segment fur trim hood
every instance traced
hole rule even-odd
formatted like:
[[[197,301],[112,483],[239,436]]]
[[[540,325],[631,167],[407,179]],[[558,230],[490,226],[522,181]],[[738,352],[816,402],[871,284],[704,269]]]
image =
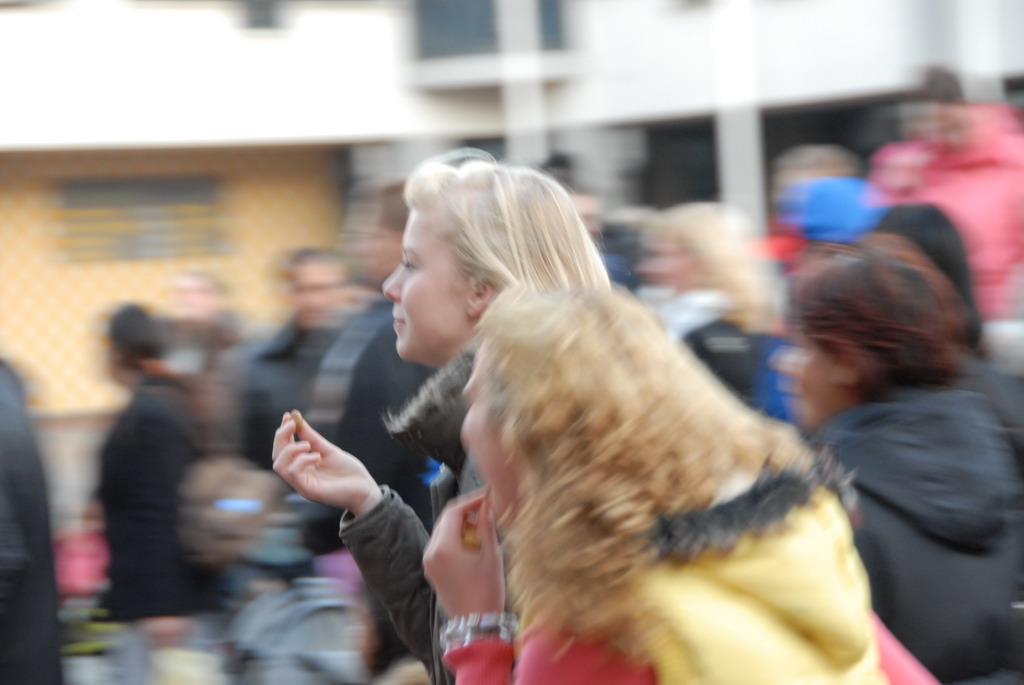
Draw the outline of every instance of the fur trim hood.
[[[385,415],[385,425],[390,434],[412,451],[440,461],[457,474],[461,472],[466,460],[466,453],[461,442],[461,427],[467,411],[462,392],[472,372],[474,353],[467,350],[429,378],[401,411]]]
[[[661,559],[676,561],[688,561],[709,550],[726,553],[732,550],[742,536],[749,533],[759,537],[776,529],[793,510],[807,505],[816,491],[825,488],[835,493],[848,512],[855,506],[856,496],[850,477],[828,452],[823,452],[817,457],[811,470],[805,474],[794,471],[764,472],[747,491],[734,498],[706,509],[686,512],[678,515],[660,517],[652,536],[653,543]]]

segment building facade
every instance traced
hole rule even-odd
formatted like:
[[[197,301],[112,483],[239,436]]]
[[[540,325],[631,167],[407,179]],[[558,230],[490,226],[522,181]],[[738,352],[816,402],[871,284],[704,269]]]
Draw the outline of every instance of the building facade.
[[[247,319],[268,324],[281,318],[283,303],[271,274],[281,253],[299,245],[338,245],[350,188],[365,180],[404,174],[425,157],[464,144],[480,146],[518,162],[539,163],[555,150],[573,156],[579,185],[604,196],[608,205],[669,204],[690,199],[720,198],[742,207],[763,223],[769,161],[792,144],[818,142],[841,143],[863,156],[900,134],[900,104],[926,64],[945,63],[964,74],[974,97],[1012,99],[1024,86],[1024,43],[1014,38],[1024,19],[1020,0],[0,0],[0,236],[0,347],[27,375],[39,415],[51,423],[108,414],[121,397],[102,376],[100,320],[113,305],[128,298],[162,307],[172,273],[197,266],[221,273],[232,287],[232,303]]]

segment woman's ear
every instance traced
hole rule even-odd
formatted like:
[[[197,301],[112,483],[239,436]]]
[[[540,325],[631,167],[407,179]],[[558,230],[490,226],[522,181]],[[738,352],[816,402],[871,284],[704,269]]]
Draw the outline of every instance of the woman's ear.
[[[495,287],[491,284],[480,281],[473,281],[472,288],[467,303],[467,315],[473,322],[477,322],[496,295]]]

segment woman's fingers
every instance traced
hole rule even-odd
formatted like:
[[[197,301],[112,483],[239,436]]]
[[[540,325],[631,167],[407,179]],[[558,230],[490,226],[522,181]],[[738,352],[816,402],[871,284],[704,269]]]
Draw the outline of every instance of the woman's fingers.
[[[281,424],[275,433],[273,463],[273,470],[304,497],[348,510],[357,516],[375,506],[381,499],[381,491],[362,463],[352,455],[340,449],[328,441],[306,422],[302,421],[297,441],[295,434],[296,424],[290,412],[283,415]]]
[[[481,502],[477,512],[476,525],[478,538],[482,545],[491,546],[498,546],[496,526],[493,508],[493,506],[489,498],[486,493],[481,498]]]
[[[431,555],[438,547],[443,545],[445,540],[453,535],[453,525],[460,525],[456,522],[459,517],[446,507],[436,521],[432,533],[425,550],[425,556]]]
[[[462,516],[451,503],[443,511],[435,523],[434,529],[425,551],[425,557],[436,556],[440,550],[448,548],[457,540],[461,534]]]
[[[308,452],[308,443],[296,443],[305,445],[305,448],[287,449],[283,455],[274,466],[275,472],[301,495],[310,499],[318,500],[321,496],[321,481],[318,466],[322,456],[317,452]]]
[[[458,497],[449,502],[446,508],[455,511],[460,511],[466,513],[479,510],[486,497],[486,493],[483,490]]]
[[[315,468],[321,459],[320,453],[316,452],[303,451],[296,454],[291,458],[286,467],[290,474],[300,474],[311,468]]]
[[[454,548],[455,545],[479,548],[479,541],[475,545],[467,544],[467,538],[476,533],[467,534],[467,528],[475,529],[478,523],[480,506],[484,499],[480,493],[455,499],[446,506],[440,518],[435,524],[435,532],[430,544],[435,548]]]
[[[297,436],[299,440],[307,441],[316,450],[322,453],[326,453],[338,450],[336,446],[325,438],[306,420],[301,421],[301,425],[296,425],[292,412],[287,412],[283,416],[281,425],[275,434],[274,455],[278,454],[283,448]]]
[[[294,442],[294,422],[289,413],[285,413],[280,426],[275,432],[273,447],[272,457],[275,462],[286,447]]]
[[[290,442],[281,450],[275,452],[273,464],[273,470],[280,476],[294,486],[295,484],[292,478],[296,471],[296,465],[308,465],[309,460],[300,458],[311,453],[311,447],[309,443],[305,441],[298,442]]]
[[[453,501],[445,510],[435,525],[434,532],[425,552],[423,561],[425,576],[435,589],[440,603],[453,617],[476,612],[499,611],[504,607],[504,588],[500,550],[494,533],[493,518],[485,494],[476,494]],[[480,539],[474,547],[466,543],[465,531],[468,526]]]
[[[317,466],[322,456],[318,452],[299,454],[291,463],[288,468],[289,474],[289,480],[299,493],[306,497],[316,498],[320,495],[316,487],[319,483],[319,475],[317,471]]]
[[[303,421],[302,427],[298,434],[299,438],[307,441],[318,451],[325,453],[338,448],[327,440],[312,427],[308,421]]]
[[[480,525],[486,518],[485,506],[487,501],[485,496],[478,496],[474,495],[464,503],[460,503],[461,519],[461,541],[463,548],[479,553],[482,549],[485,539],[489,539],[489,529]]]

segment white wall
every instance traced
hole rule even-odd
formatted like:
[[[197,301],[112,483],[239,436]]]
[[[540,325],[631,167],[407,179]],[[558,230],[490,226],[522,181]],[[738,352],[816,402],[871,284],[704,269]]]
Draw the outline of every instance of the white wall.
[[[297,3],[290,5],[285,28],[276,31],[242,29],[239,2],[144,2],[140,0],[56,0],[46,5],[0,9],[0,77],[5,104],[0,109],[0,149],[87,147],[92,146],[319,142],[387,139],[417,135],[492,135],[500,130],[500,109],[494,98],[471,92],[444,98],[406,88],[406,16],[404,3]]]
[[[714,57],[717,40],[744,40],[738,33],[716,36],[712,19],[713,5],[727,0],[691,5],[681,0],[576,0],[570,3],[580,70],[576,81],[562,89],[551,104],[554,120],[560,125],[628,122],[709,115],[715,108]],[[845,98],[896,91],[910,86],[921,65],[940,59],[934,44],[935,23],[940,19],[936,7],[945,0],[757,0],[752,3],[755,14],[755,75],[757,98],[762,105],[775,106]],[[736,44],[737,52],[750,47]]]
[[[1021,39],[1021,28],[1024,24],[1024,4],[1018,0],[1000,0],[999,7],[1001,34],[1000,44],[1001,56],[1007,75],[1018,76],[1024,75],[1024,43]]]
[[[899,90],[913,82],[921,65],[931,59],[927,52],[928,15],[936,3],[932,0],[765,0],[758,5],[758,53],[760,94],[763,102],[773,105],[832,99]]]
[[[475,88],[423,89],[423,72],[410,57],[412,42],[409,6],[404,0],[285,2],[284,27],[275,31],[242,29],[242,6],[237,0],[52,0],[35,5],[0,8],[0,150],[92,147],[366,142],[498,136],[505,118],[496,81]],[[546,120],[556,131],[712,115],[716,107],[715,54],[729,54],[720,42],[742,38],[716,30],[711,14],[727,0],[693,4],[680,0],[565,0],[571,50],[547,92]],[[956,30],[949,21],[981,0],[752,0],[756,45],[737,45],[753,55],[754,95],[761,107],[800,104],[898,91],[912,85],[922,64],[957,57]],[[1014,32],[1024,19],[1022,0],[983,0],[999,12],[1002,37],[997,54],[1004,72],[1024,74],[1024,48]]]
[[[568,29],[572,43],[577,50],[577,77],[557,92],[551,104],[551,120],[557,125],[567,126],[637,121],[710,113],[713,106],[714,90],[711,61],[711,22],[709,12],[703,8],[688,9],[680,2],[657,0],[567,0]]]

